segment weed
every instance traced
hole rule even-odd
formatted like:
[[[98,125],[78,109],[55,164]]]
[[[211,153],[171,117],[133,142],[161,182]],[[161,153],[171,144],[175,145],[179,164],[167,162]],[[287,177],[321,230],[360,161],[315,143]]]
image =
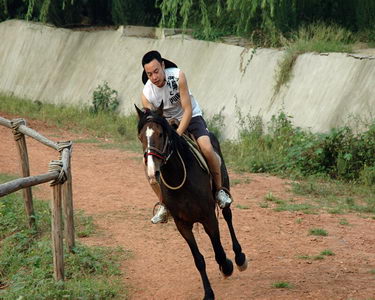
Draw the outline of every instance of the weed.
[[[298,204],[282,202],[280,202],[278,206],[275,209],[275,211],[301,211],[307,214],[311,214],[315,213],[315,208],[313,205],[304,203]]]
[[[264,198],[265,200],[269,201],[273,201],[273,202],[277,201],[277,199],[273,194],[272,192],[268,192]]]
[[[242,178],[240,179],[231,179],[230,185],[233,186],[240,184],[247,184],[251,182],[252,181],[248,178]]]
[[[320,254],[320,255],[325,256],[332,256],[336,255],[331,251],[332,250],[327,249],[323,250]]]
[[[316,255],[312,256],[306,255],[300,255],[296,258],[307,260],[323,260],[324,258],[324,256],[322,255]]]
[[[302,218],[297,218],[295,222],[297,223],[295,224],[300,224],[304,221],[303,220]]]
[[[278,288],[292,288],[292,285],[290,283],[282,281],[278,282],[276,282],[272,284],[273,287]]]
[[[232,187],[242,183],[242,180],[240,179],[232,179],[230,183]]]
[[[331,250],[327,249],[325,250],[324,250],[318,255],[308,256],[310,255],[301,255],[297,256],[297,258],[307,260],[323,260],[324,258],[324,256],[331,256],[335,255]]]
[[[349,225],[349,223],[347,219],[343,218],[339,220],[339,224],[342,225]]]
[[[312,228],[314,229],[310,229],[309,232],[310,235],[321,236],[328,236],[328,232],[326,230],[318,228]]]
[[[323,260],[324,258],[324,256],[320,255],[316,255],[311,258],[314,260]]]
[[[240,209],[245,209],[243,210],[249,209],[249,206],[245,205],[237,204],[236,207]]]

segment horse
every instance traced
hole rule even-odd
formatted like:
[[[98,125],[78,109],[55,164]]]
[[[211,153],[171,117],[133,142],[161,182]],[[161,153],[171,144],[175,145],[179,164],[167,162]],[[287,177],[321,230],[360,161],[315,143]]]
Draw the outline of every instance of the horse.
[[[195,223],[201,223],[209,237],[215,253],[215,259],[223,276],[228,278],[233,272],[233,262],[228,259],[221,243],[218,223],[216,212],[215,188],[210,175],[200,164],[190,149],[185,139],[179,135],[163,116],[163,102],[157,110],[140,109],[135,105],[138,116],[138,137],[142,145],[144,153],[144,159],[149,179],[157,180],[160,186],[164,205],[169,211],[179,232],[185,240],[190,248],[196,267],[200,274],[204,290],[204,300],[213,300],[215,296],[206,272],[205,260],[199,250],[192,230]],[[237,239],[232,222],[232,213],[230,206],[222,209],[222,213],[228,226],[232,242],[232,248],[235,254],[235,261],[239,271],[244,271],[247,267],[247,260]],[[211,139],[214,149],[221,159],[222,185],[229,191],[229,178],[218,140],[211,134]]]

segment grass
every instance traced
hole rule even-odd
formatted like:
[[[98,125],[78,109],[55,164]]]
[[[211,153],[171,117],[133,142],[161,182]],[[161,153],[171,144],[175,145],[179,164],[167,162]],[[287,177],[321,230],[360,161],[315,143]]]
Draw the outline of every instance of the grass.
[[[288,283],[289,282],[279,281],[281,282],[276,282],[272,284],[273,287],[278,288],[285,289],[285,288],[289,289],[293,287],[292,284]]]
[[[264,124],[261,117],[257,116],[243,115],[238,107],[237,111],[240,134],[238,141],[222,141],[222,150],[228,166],[238,172],[265,172],[296,179],[291,185],[291,191],[298,196],[303,196],[304,200],[284,199],[278,198],[270,192],[265,196],[265,200],[259,206],[265,208],[269,207],[277,211],[299,211],[310,214],[323,211],[335,214],[356,212],[364,216],[375,214],[375,184],[360,184],[360,179],[353,181],[334,180],[325,175],[311,175],[303,173],[315,168],[319,171],[320,147],[320,143],[331,139],[335,141],[335,135],[318,139],[313,133],[303,132],[298,128],[293,127],[291,117],[282,112],[278,116],[274,116],[269,123]],[[10,97],[0,95],[0,111],[30,119],[38,119],[55,126],[81,133],[86,133],[85,138],[75,142],[90,143],[100,148],[109,149],[113,148],[140,152],[140,145],[136,138],[136,116],[121,117],[112,113],[102,113],[94,114],[87,108],[60,106]],[[220,112],[210,124],[217,131],[222,130],[223,118]],[[375,129],[371,129],[363,139],[370,145],[374,135]],[[367,167],[369,182],[375,179],[375,167]],[[249,179],[233,179],[231,185],[249,183]]]
[[[299,259],[310,260],[323,260],[324,258],[324,256],[320,255],[308,256],[310,255],[302,255],[298,256]]]
[[[347,219],[343,218],[339,220],[339,224],[342,225],[349,225],[349,223]]]
[[[334,252],[328,249],[326,249],[324,250],[320,253],[320,255],[325,256],[333,256],[336,254],[332,253]]]
[[[321,250],[320,254],[311,256],[309,255],[300,255],[296,258],[307,260],[322,260],[326,257],[324,256],[333,256],[335,255],[332,250],[326,249],[322,251]]]
[[[326,230],[319,228],[314,228],[309,230],[309,235],[320,236],[328,236],[328,232]]]
[[[334,214],[340,214],[354,212],[365,214],[375,214],[375,197],[373,196],[375,192],[374,186],[365,186],[360,184],[348,183],[326,179],[324,180],[311,177],[304,181],[294,182],[292,183],[291,188],[292,192],[298,195],[306,197],[312,201],[316,207],[323,211],[327,211]]]
[[[236,207],[236,208],[240,209],[245,210],[249,209],[250,207],[246,205],[237,204]]]
[[[321,23],[314,23],[307,26],[301,27],[298,32],[296,32],[292,38],[286,41],[286,48],[283,56],[278,64],[278,68],[275,75],[274,95],[278,94],[280,88],[291,80],[293,67],[299,55],[309,52],[325,53],[326,52],[353,52],[354,39],[351,32],[336,25],[328,25]]]
[[[126,252],[120,249],[115,249],[104,247],[90,247],[77,243],[73,254],[66,252],[64,256],[66,281],[57,283],[53,278],[53,264],[50,233],[50,219],[51,213],[47,202],[34,199],[37,227],[37,231],[28,229],[23,207],[23,199],[20,191],[0,198],[0,287],[0,299],[108,299],[113,298],[126,299],[126,292],[120,280],[120,272],[119,265],[120,259],[126,258]],[[94,230],[91,218],[79,213],[75,217],[77,232],[85,232],[84,237],[92,234]],[[8,175],[0,174],[0,182],[6,182],[15,178]]]
[[[306,203],[283,203],[279,205],[273,210],[280,212],[283,211],[288,211],[293,212],[300,211],[306,214],[315,214],[316,212],[316,207],[310,204]]]
[[[136,132],[137,118],[135,114],[128,116],[119,116],[118,114],[105,112],[91,113],[89,107],[81,107],[60,105],[56,105],[23,99],[2,95],[0,95],[0,111],[29,119],[35,119],[47,122],[47,124],[54,125],[78,133],[89,133],[92,137],[106,138],[110,138],[117,142],[132,141],[136,141]],[[92,143],[95,141],[91,138],[83,141]]]
[[[230,184],[232,187],[236,185],[243,184],[249,184],[251,182],[250,178],[241,178],[239,179],[231,179]]]

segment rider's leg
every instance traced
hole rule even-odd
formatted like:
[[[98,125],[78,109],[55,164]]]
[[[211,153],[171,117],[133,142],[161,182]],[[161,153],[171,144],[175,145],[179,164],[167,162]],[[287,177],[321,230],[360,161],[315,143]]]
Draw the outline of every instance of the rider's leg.
[[[228,194],[223,190],[220,163],[221,165],[220,158],[214,150],[209,137],[210,136],[205,135],[198,137],[197,142],[203,154],[206,159],[211,173],[213,177],[213,179],[217,192],[216,198],[218,202],[220,207],[223,208],[229,206],[232,202],[232,200]]]

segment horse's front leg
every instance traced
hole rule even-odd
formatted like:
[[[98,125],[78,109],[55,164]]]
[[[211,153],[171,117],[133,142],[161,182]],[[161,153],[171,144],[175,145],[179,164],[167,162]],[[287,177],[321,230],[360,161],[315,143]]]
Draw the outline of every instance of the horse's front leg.
[[[230,207],[227,207],[222,210],[223,215],[229,229],[231,237],[233,250],[235,254],[235,261],[237,266],[240,271],[243,271],[247,269],[247,260],[245,255],[242,251],[242,249],[237,239],[234,229],[232,221],[232,213]]]
[[[191,252],[193,256],[196,267],[200,273],[205,293],[204,300],[211,300],[215,299],[214,293],[211,287],[206,271],[206,266],[205,261],[203,255],[199,251],[195,238],[192,231],[193,225],[182,221],[174,219],[175,223],[180,233],[189,245]]]
[[[231,260],[226,257],[226,254],[221,243],[218,222],[214,210],[212,212],[205,222],[202,223],[206,232],[210,238],[215,254],[215,259],[220,266],[220,270],[225,277],[231,276],[233,272],[233,264]]]

